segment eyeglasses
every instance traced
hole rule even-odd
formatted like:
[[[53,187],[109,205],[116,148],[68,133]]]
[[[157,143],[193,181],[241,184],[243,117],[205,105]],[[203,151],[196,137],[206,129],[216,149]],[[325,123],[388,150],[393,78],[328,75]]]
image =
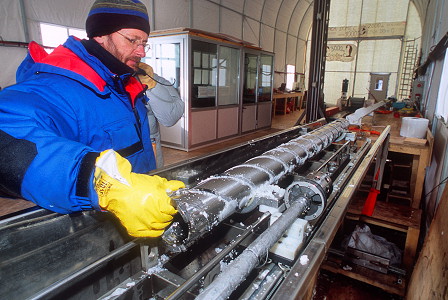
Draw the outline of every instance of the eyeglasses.
[[[142,40],[138,39],[132,39],[123,34],[118,31],[115,32],[117,33],[123,37],[128,41],[131,43],[135,50],[138,46],[142,46],[143,47],[145,52],[148,52],[151,46]]]

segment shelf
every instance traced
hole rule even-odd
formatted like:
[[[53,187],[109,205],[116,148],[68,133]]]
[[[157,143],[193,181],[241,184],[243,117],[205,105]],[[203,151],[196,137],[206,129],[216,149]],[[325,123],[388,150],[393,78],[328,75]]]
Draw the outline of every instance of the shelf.
[[[346,262],[339,258],[329,255],[321,266],[322,269],[338,274],[340,274],[359,281],[378,287],[387,292],[401,296],[405,296],[406,286],[406,281],[401,275],[393,274],[385,274],[351,263]]]
[[[406,233],[406,238],[405,247],[403,255],[403,264],[408,271],[412,269],[414,262],[420,230],[421,217],[422,211],[409,206],[392,203],[391,202],[377,201],[372,216],[366,216],[361,214],[366,197],[358,194],[354,198],[350,204],[347,211],[346,218],[348,219],[360,221],[367,223]]]

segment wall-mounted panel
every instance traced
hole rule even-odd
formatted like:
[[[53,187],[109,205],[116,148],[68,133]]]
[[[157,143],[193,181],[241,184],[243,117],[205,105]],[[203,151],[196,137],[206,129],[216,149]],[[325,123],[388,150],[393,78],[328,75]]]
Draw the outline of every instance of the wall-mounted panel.
[[[238,112],[240,107],[232,107],[230,108],[223,108],[225,109],[220,108],[218,111],[218,138],[222,138],[237,135],[239,126],[239,116]]]
[[[264,102],[258,104],[257,119],[257,129],[269,127],[271,126],[272,110],[272,102]]]
[[[166,127],[162,125],[160,125],[160,129],[161,139],[163,140],[163,144],[165,145],[169,145],[176,148],[184,148],[185,146],[185,135],[184,137],[185,131],[184,132],[185,124],[185,117],[181,117],[181,119],[174,125],[170,127]]]
[[[217,110],[208,110],[206,111],[192,111],[190,120],[191,124],[189,133],[191,145],[194,145],[209,142],[215,140],[217,137],[216,133],[217,131]]]
[[[244,133],[250,131],[252,131],[256,129],[257,114],[257,105],[253,104],[255,105],[243,105],[242,116],[242,132]]]

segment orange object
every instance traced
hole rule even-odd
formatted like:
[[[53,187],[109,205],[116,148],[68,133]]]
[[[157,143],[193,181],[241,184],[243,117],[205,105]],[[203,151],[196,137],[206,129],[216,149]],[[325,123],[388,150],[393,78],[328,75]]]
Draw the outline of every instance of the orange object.
[[[348,129],[351,131],[356,131],[369,132],[371,134],[375,135],[379,135],[382,134],[378,131],[372,130],[367,130],[356,128],[350,128],[350,125]]]
[[[371,188],[366,200],[362,211],[361,214],[368,216],[371,216],[373,213],[375,207],[377,196],[380,192],[380,191],[374,188]]]
[[[376,110],[375,113],[384,114],[389,114],[393,112],[394,111],[386,110]]]

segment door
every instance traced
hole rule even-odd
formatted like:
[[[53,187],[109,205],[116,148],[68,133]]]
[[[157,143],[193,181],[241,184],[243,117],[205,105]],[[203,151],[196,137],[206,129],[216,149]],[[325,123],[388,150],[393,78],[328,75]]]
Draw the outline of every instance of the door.
[[[252,131],[256,129],[257,117],[257,108],[256,104],[246,104],[248,105],[243,105],[242,112],[242,132],[244,133],[250,131]]]
[[[389,81],[390,73],[370,73],[370,82],[369,95],[368,99],[373,99],[377,102],[384,100],[387,98],[388,85]]]
[[[241,121],[242,127],[242,132],[252,131],[256,129],[257,115],[257,105],[256,107],[257,100],[256,98],[258,74],[257,70],[258,62],[258,55],[247,53],[245,53],[244,58],[244,71],[243,92],[242,115]]]

